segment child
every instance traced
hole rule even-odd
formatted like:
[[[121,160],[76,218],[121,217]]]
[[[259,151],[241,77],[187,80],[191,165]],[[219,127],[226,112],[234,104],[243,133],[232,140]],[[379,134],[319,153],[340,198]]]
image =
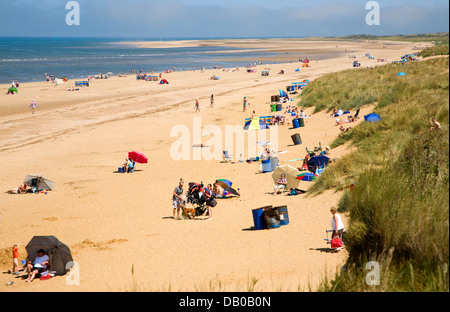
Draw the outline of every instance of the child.
[[[19,256],[19,245],[14,245],[13,248],[13,265],[12,274],[17,275],[19,274],[19,264],[18,260]]]

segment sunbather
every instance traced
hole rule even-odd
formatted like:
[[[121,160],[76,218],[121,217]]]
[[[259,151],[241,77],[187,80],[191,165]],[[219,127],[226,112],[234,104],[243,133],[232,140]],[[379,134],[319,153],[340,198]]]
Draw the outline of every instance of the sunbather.
[[[19,187],[12,190],[7,191],[6,194],[26,194],[28,189],[28,183],[25,182],[25,183],[19,186]]]
[[[125,161],[124,165],[123,163],[124,173],[128,173],[132,172],[133,169],[134,171],[135,163],[129,158],[128,157]]]

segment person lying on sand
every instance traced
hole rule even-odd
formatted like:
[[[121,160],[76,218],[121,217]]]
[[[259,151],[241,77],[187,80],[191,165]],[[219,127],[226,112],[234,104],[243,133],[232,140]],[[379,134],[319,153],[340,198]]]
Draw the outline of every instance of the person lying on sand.
[[[25,183],[19,186],[19,187],[12,190],[5,192],[7,194],[26,194],[28,189],[28,183]]]
[[[351,129],[353,129],[351,127],[347,128],[345,128],[341,125],[339,129],[341,132],[346,132],[350,130]]]

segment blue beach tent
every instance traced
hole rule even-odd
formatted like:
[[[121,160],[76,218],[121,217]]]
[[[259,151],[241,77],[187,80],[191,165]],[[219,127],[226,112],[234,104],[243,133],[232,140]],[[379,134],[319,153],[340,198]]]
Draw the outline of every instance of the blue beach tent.
[[[374,114],[370,114],[364,117],[366,122],[368,123],[369,122],[377,122],[381,121],[381,117],[377,114],[373,113]]]

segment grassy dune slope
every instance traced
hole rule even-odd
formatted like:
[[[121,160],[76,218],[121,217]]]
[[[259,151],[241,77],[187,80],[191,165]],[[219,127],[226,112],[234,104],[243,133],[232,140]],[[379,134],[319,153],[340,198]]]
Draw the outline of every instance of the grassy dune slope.
[[[328,168],[313,187],[312,192],[320,193],[327,189],[344,190],[339,209],[350,214],[346,246],[350,253],[345,273],[335,277],[333,281],[324,281],[322,291],[448,291],[449,239],[449,133],[448,125],[449,113],[449,65],[447,57],[406,64],[406,68],[393,64],[372,69],[357,69],[325,76],[312,83],[302,94],[299,105],[303,107],[315,107],[317,111],[339,108],[351,110],[366,105],[374,105],[376,111],[383,119],[380,123],[362,124],[343,134],[333,143],[333,147],[349,142],[356,147],[356,151],[334,163]],[[376,261],[380,266],[380,286],[369,286],[366,280],[368,271],[366,265],[368,261]],[[436,117],[443,127],[442,131],[430,131],[429,119]],[[347,190],[347,186],[353,182],[357,183],[354,191]],[[399,70],[408,74],[403,77],[396,76]]]

